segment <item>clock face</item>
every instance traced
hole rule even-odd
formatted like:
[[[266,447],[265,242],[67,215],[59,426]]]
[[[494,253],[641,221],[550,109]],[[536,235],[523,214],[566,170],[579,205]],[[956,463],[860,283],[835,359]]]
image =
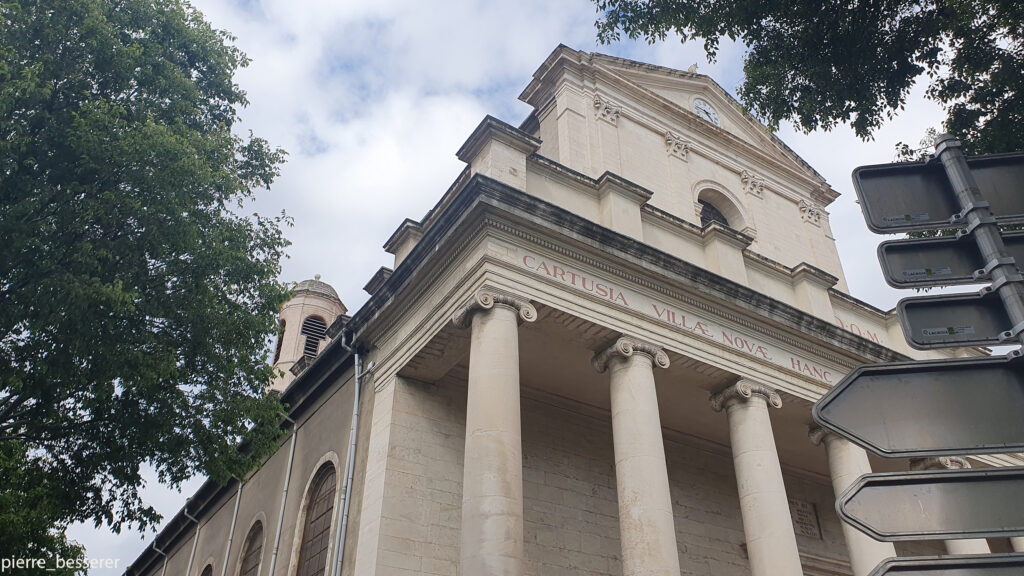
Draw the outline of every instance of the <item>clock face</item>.
[[[720,126],[718,116],[713,107],[703,99],[698,98],[694,100],[694,109],[696,114],[703,119],[717,126]]]

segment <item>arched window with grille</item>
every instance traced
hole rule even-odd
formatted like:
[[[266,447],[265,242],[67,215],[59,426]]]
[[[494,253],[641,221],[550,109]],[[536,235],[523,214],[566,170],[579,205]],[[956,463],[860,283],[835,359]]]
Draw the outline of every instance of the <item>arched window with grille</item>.
[[[310,485],[303,524],[297,576],[321,576],[325,573],[336,487],[336,473],[332,463],[326,463],[319,469]]]
[[[710,203],[702,199],[697,200],[701,207],[700,219],[702,227],[706,227],[712,222],[717,222],[725,226],[729,226],[729,222],[725,215],[720,210]]]
[[[257,521],[250,530],[245,542],[241,559],[241,564],[239,576],[257,576],[258,574],[262,555],[264,538],[262,522]]]
[[[213,568],[212,564],[207,564],[204,568],[201,573],[201,576],[213,576]]]
[[[303,322],[300,332],[305,338],[303,355],[312,358],[317,355],[319,348],[320,342],[326,338],[327,327],[325,322],[322,318],[315,316],[311,316],[306,318]]]

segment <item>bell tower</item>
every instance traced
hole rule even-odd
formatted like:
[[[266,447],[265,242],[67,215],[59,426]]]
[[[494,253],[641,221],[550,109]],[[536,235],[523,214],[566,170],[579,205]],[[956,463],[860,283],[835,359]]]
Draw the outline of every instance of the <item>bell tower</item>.
[[[328,284],[321,281],[319,273],[314,279],[301,281],[293,291],[294,296],[282,306],[279,316],[279,332],[272,365],[281,372],[270,385],[273,390],[283,391],[296,376],[290,371],[294,365],[305,357],[309,361],[316,357],[329,340],[327,333],[328,327],[339,317],[345,314],[347,310],[334,289]]]

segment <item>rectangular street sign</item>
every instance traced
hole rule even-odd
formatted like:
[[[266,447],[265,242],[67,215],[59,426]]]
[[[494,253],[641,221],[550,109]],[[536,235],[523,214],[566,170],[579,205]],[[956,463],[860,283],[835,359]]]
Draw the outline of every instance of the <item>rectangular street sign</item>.
[[[883,541],[1005,537],[1024,535],[1024,467],[864,474],[837,499],[836,508],[840,518],[871,537]]]
[[[820,425],[883,457],[945,456],[1024,451],[1024,360],[997,356],[991,357],[891,363],[860,366],[851,372],[819,400],[812,409],[813,418]]]
[[[902,163],[858,167],[853,173],[854,186],[869,229],[877,233],[890,233],[962,227],[963,222],[950,222],[951,217],[961,212],[961,208],[941,162]],[[992,213],[1000,224],[1019,223],[1024,222],[1024,194],[1020,194],[1020,183],[1024,181],[1024,152],[967,158],[967,162],[982,195],[989,204]]]
[[[1024,572],[1024,554],[982,554],[972,555],[891,558],[879,564],[869,576],[1021,576]]]
[[[942,295],[905,298],[899,301],[897,308],[900,321],[905,336],[909,344],[915,349],[930,349],[950,347],[996,345],[1003,341],[1003,333],[1014,327],[998,294],[992,293],[982,296],[977,293]]]
[[[904,288],[958,285],[983,282],[974,278],[972,273],[988,265],[983,260],[973,235],[958,239],[954,237],[940,237],[924,239],[906,239],[885,241],[878,247],[878,256],[886,282],[895,288]],[[1024,265],[1024,231],[1003,233],[1003,240],[1007,254],[1016,260],[1018,268]]]

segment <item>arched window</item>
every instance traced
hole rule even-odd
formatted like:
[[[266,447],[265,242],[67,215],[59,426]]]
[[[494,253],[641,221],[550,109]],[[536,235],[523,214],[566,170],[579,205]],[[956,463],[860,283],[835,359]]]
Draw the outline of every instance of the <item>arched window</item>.
[[[201,573],[201,576],[213,576],[213,568],[212,564],[207,564],[204,568]]]
[[[241,559],[240,576],[257,576],[262,555],[263,541],[264,541],[262,523],[257,521],[250,530],[245,542]]]
[[[306,337],[304,345],[304,355],[312,358],[316,356],[318,352],[320,341],[326,338],[327,327],[325,322],[321,317],[311,316],[304,320],[301,328],[300,333]]]
[[[318,470],[310,486],[300,549],[298,569],[298,576],[321,576],[325,573],[330,532],[336,486],[336,476],[333,464],[327,463]]]
[[[701,207],[700,219],[702,227],[706,227],[712,222],[717,222],[725,226],[729,226],[728,220],[720,210],[710,203],[702,199],[697,200]]]

